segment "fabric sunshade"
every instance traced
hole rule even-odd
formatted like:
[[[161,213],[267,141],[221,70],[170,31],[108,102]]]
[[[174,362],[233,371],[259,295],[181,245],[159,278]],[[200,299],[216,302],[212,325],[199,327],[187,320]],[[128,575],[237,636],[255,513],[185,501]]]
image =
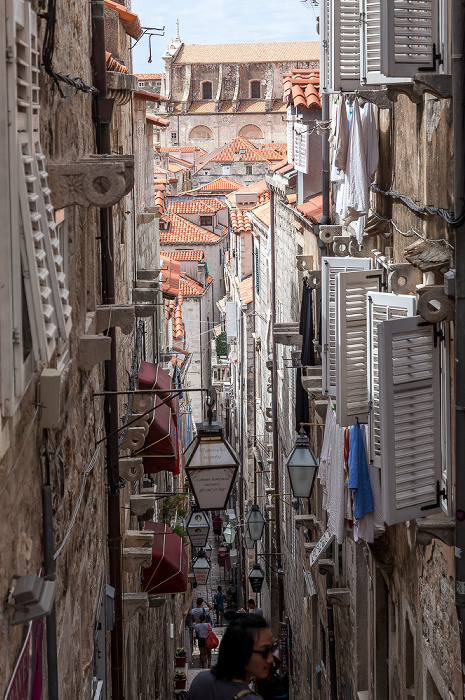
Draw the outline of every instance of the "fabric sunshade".
[[[155,533],[152,548],[152,563],[150,567],[143,569],[143,591],[149,594],[166,594],[187,592],[188,557],[182,539],[165,524],[146,520],[144,529]]]

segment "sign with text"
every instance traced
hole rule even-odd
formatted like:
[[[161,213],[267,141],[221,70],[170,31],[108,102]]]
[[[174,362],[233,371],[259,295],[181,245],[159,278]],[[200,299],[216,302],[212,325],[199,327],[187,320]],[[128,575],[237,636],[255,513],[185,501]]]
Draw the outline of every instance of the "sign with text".
[[[236,461],[225,443],[221,440],[217,440],[207,441],[201,440],[189,463],[189,467],[203,467],[205,468],[219,466],[236,466]]]
[[[230,492],[234,479],[236,467],[229,467],[211,468],[189,469],[188,475],[193,489],[198,506],[203,510],[215,510],[224,508]]]
[[[334,539],[334,535],[327,529],[314,548],[309,558],[310,563],[310,567],[314,566],[325,551],[328,546],[332,543]]]
[[[201,548],[205,546],[207,541],[210,527],[210,523],[207,517],[202,511],[198,511],[191,514],[188,519],[186,529],[191,543],[193,547]]]

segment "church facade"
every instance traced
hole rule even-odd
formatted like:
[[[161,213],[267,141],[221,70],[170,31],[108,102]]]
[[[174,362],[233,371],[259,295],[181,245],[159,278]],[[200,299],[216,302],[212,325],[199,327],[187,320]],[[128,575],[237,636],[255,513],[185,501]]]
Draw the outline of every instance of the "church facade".
[[[319,68],[319,42],[300,42],[186,45],[180,39],[178,34],[163,56],[166,68],[166,89],[167,103],[161,106],[161,111],[166,109],[171,123],[161,136],[164,145],[197,145],[211,152],[241,135],[256,143],[286,142],[287,137],[286,106],[283,100],[283,74],[298,68]]]

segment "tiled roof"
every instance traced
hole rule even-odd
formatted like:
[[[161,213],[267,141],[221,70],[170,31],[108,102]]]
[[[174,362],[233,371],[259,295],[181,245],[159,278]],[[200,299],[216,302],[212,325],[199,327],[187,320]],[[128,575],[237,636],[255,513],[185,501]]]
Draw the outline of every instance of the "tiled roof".
[[[195,250],[163,250],[162,253],[163,257],[178,261],[196,261],[198,262],[202,260],[204,256],[204,251],[201,249],[197,249]]]
[[[208,161],[233,162],[235,155],[239,155],[241,161],[262,161],[267,160],[253,144],[247,139],[245,137],[239,136],[226,145]],[[240,151],[244,151],[244,153],[240,153]]]
[[[173,173],[177,173],[183,170],[188,170],[188,167],[184,165],[178,164],[180,163],[169,163],[168,168],[169,166],[169,171]]]
[[[215,101],[198,101],[196,102],[192,102],[189,107],[188,110],[189,113],[194,113],[211,114],[215,112]]]
[[[160,213],[164,213],[166,209],[165,201],[166,197],[166,184],[154,184],[155,196],[155,206],[158,206],[160,209]]]
[[[237,190],[241,188],[241,184],[240,184],[222,176],[201,186],[191,191],[232,191]]]
[[[313,70],[293,69],[291,73],[283,73],[284,100],[295,107],[302,106],[308,108],[314,105],[321,106],[321,101],[319,91],[319,70]]]
[[[183,296],[197,296],[202,294],[205,290],[202,284],[190,277],[184,273],[181,273],[180,282],[180,290]]]
[[[278,112],[282,113],[286,113],[287,107],[286,103],[285,103],[280,100],[276,100],[273,105],[272,112],[274,113]]]
[[[166,73],[152,73],[148,74],[135,74],[135,75],[138,79],[139,80],[158,80],[166,78]]]
[[[166,102],[167,98],[157,93],[152,93],[148,91],[144,90],[137,90],[132,94],[135,98],[147,101],[160,102]]]
[[[204,63],[208,64],[229,63],[237,64],[242,63],[287,62],[314,62],[319,61],[319,41],[310,42],[277,42],[255,43],[219,44],[203,45],[184,45],[174,62],[178,63],[193,64]]]
[[[282,154],[278,151],[269,146],[264,146],[260,148],[260,152],[266,160],[275,161],[282,160]]]
[[[185,153],[194,153],[200,151],[202,155],[206,153],[206,151],[200,147],[194,146],[169,146],[167,147],[162,147],[161,150],[163,152],[174,153],[178,152]]]
[[[187,355],[190,353],[188,351],[178,346],[174,345],[173,344],[172,348],[174,351]]]
[[[104,0],[104,5],[117,11],[126,32],[131,36],[138,39],[142,33],[141,25],[137,14],[130,12],[125,6],[115,2],[112,0]]]
[[[161,262],[161,274],[163,294],[170,298],[174,298],[178,295],[179,291],[180,266],[180,262],[164,256],[162,251],[160,254]]]
[[[203,199],[195,199],[187,201],[170,201],[168,204],[168,209],[169,213],[184,214],[193,214],[214,213],[222,209],[226,209],[227,205],[216,198],[207,200]]]
[[[267,143],[261,144],[262,149],[263,147],[269,147],[278,152],[281,153],[282,157],[285,157],[287,154],[287,143],[283,142],[270,142],[272,143]]]
[[[106,67],[107,71],[114,72],[118,72],[128,74],[128,68],[123,64],[119,61],[113,58],[110,52],[105,51],[106,59]]]
[[[173,312],[172,319],[173,323],[172,324],[172,334],[174,340],[182,340],[184,337],[184,332],[182,320],[182,314],[181,307],[178,303]]]
[[[252,302],[253,296],[253,279],[251,274],[250,276],[241,281],[238,286],[239,293],[243,304],[248,304]]]
[[[303,214],[305,217],[314,223],[317,223],[322,216],[323,212],[323,199],[321,194],[317,196],[312,198],[307,202],[296,206],[296,210]]]
[[[253,215],[258,218],[261,222],[267,226],[270,226],[271,215],[270,206],[270,202],[265,203],[260,205],[251,210]]]
[[[233,102],[231,101],[224,101],[220,109],[220,113],[232,113],[233,111]]]
[[[170,172],[159,165],[157,166],[156,166],[154,170],[154,174],[167,174]]]
[[[160,241],[162,244],[173,243],[196,243],[209,242],[216,243],[221,237],[191,222],[176,214],[168,214],[169,225],[167,231],[160,231]]]
[[[238,109],[238,113],[264,113],[266,105],[265,100],[241,100]]]
[[[146,113],[146,121],[150,122],[156,126],[165,127],[169,126],[169,120],[167,119],[150,114]]]
[[[192,162],[185,160],[180,157],[170,154],[169,157],[169,161],[178,164],[180,164],[191,169],[193,166]]]
[[[250,221],[247,215],[247,210],[235,208],[230,210],[230,217],[231,225],[235,233],[237,234],[249,232],[252,230]]]
[[[269,200],[270,194],[265,180],[261,180],[257,182],[250,185],[245,186],[241,187],[231,194],[227,196],[228,200],[235,206],[236,199],[235,195],[238,194],[253,192],[253,193],[257,193],[257,199],[258,203],[263,203]]]

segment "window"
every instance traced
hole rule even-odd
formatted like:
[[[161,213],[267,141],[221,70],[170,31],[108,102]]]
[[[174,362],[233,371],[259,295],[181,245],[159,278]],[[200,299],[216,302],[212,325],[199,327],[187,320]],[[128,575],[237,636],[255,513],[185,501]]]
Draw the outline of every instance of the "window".
[[[200,226],[212,226],[213,224],[213,217],[211,216],[200,216]]]
[[[245,167],[246,173],[244,174],[248,175],[252,175],[253,174],[252,165],[246,165]]]
[[[143,87],[145,86],[145,82],[139,82],[139,87]]]
[[[231,171],[231,166],[227,165],[223,165],[222,168],[222,174],[225,175],[230,175]]]
[[[261,86],[260,81],[256,80],[250,82],[250,95],[251,99],[260,99],[261,95]]]
[[[205,100],[212,100],[212,82],[208,81],[204,81],[202,84],[202,99]]]
[[[177,133],[175,132],[171,132],[171,140],[176,140],[177,138]]]

